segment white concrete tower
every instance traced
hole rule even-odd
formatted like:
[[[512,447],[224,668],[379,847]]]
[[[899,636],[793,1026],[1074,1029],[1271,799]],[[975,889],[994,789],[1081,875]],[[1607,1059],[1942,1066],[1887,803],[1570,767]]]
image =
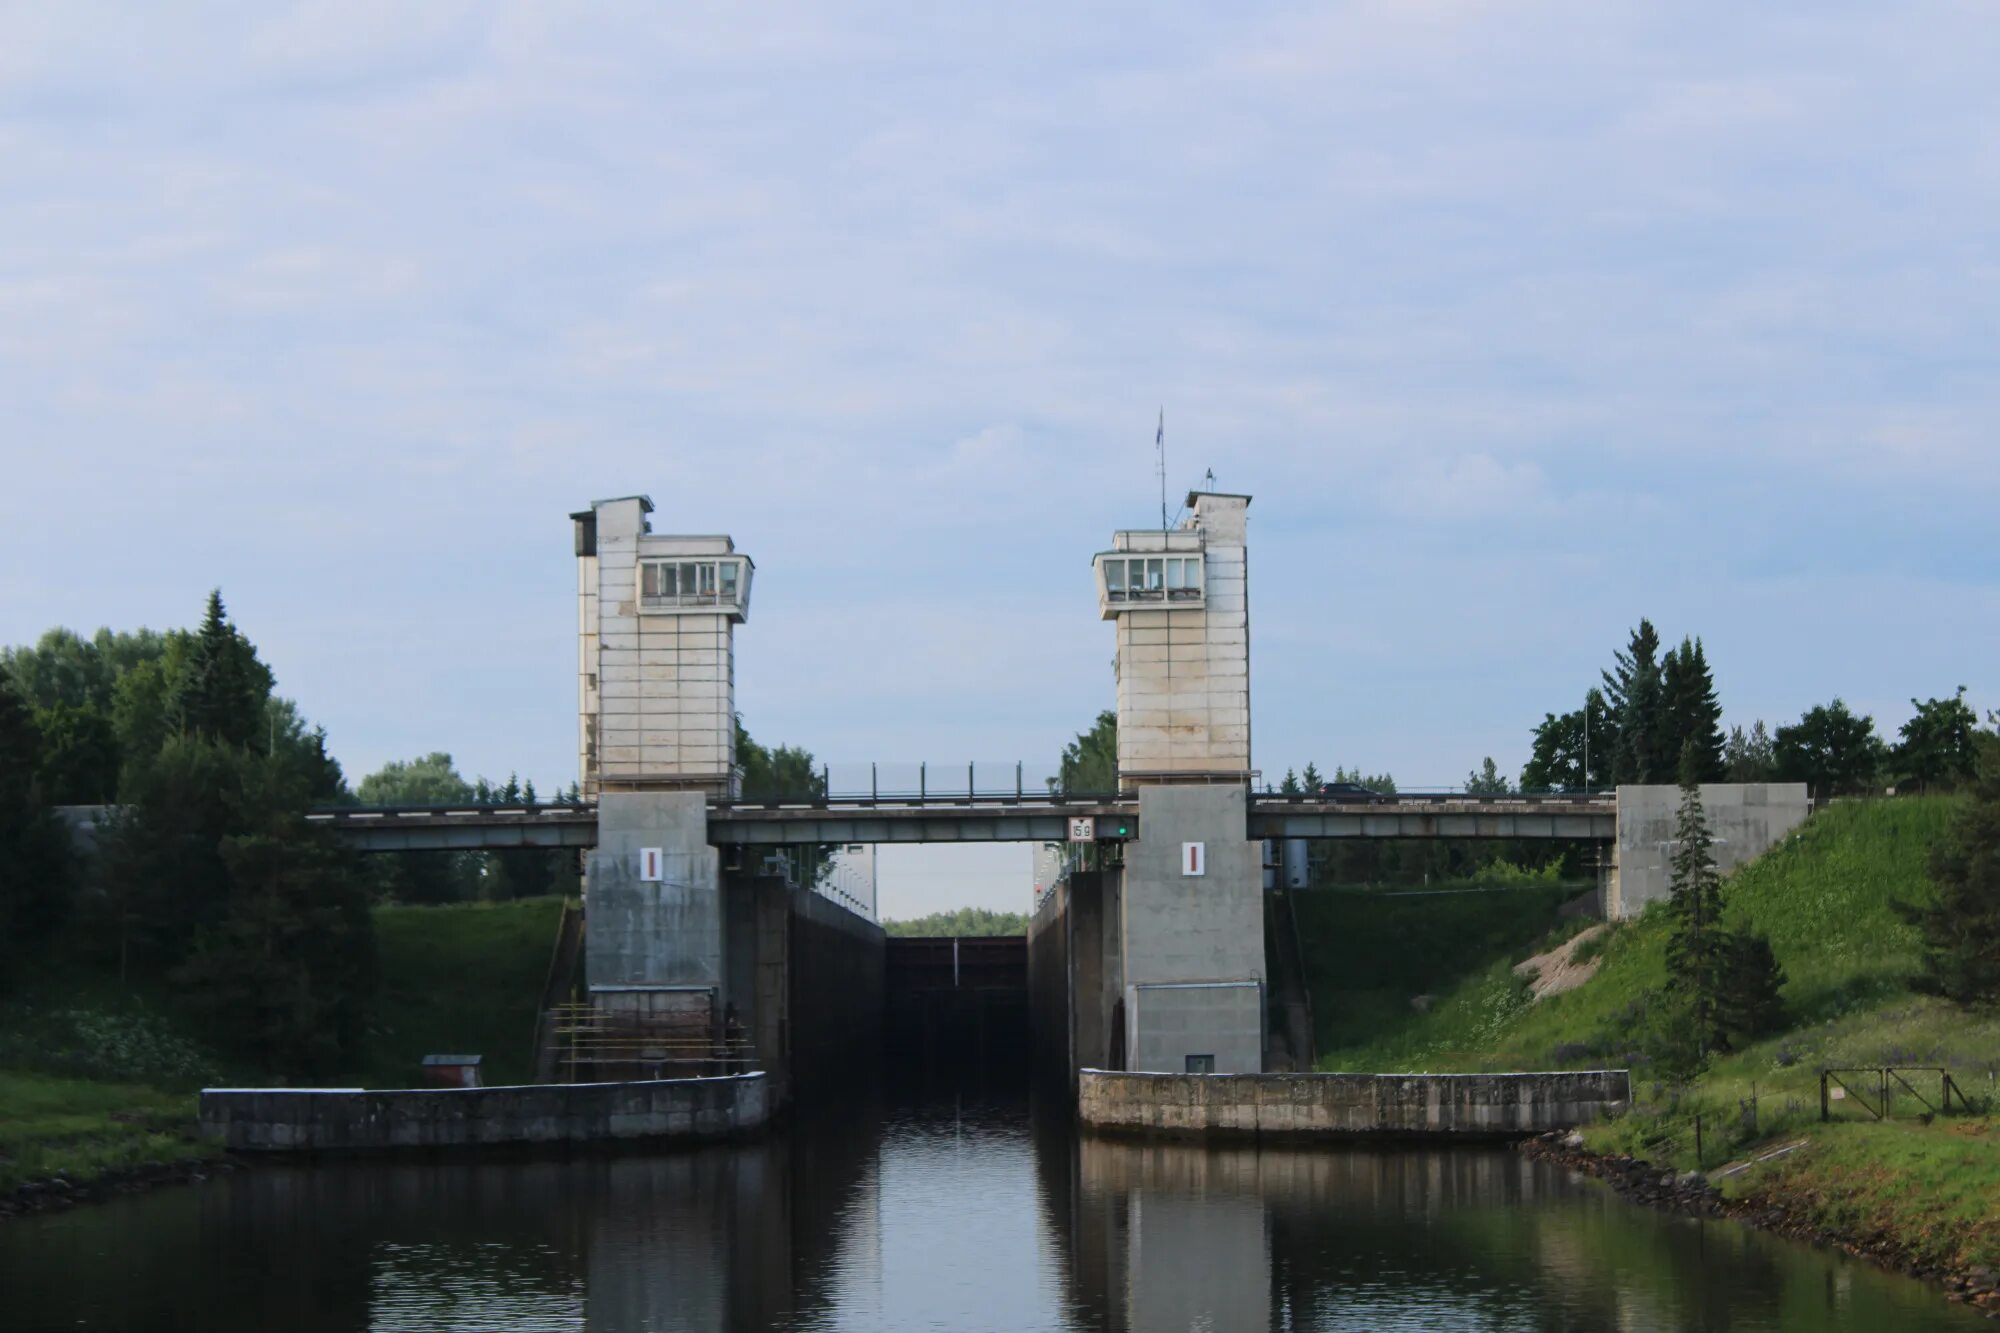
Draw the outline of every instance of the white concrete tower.
[[[586,797],[611,792],[690,790],[729,796],[736,789],[732,629],[747,619],[754,566],[725,535],[654,535],[648,517],[654,507],[649,497],[633,496],[594,502],[590,509],[574,513],[579,579],[579,747],[581,784]]]
[[[1246,541],[1248,496],[1194,491],[1186,498],[1191,514],[1177,530],[1124,530],[1114,534],[1113,548],[1094,557],[1101,616],[1117,623],[1118,766],[1121,790],[1164,783],[1209,782],[1247,783],[1251,769]]]

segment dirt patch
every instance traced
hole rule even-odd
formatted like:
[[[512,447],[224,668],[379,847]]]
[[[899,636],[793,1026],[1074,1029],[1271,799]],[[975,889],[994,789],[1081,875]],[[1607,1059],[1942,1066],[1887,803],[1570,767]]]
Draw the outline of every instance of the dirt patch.
[[[1534,956],[1513,967],[1514,975],[1530,979],[1531,998],[1536,1001],[1576,988],[1594,976],[1601,963],[1601,954],[1579,962],[1574,956],[1586,943],[1599,937],[1610,928],[1601,922],[1581,932],[1554,949]]]

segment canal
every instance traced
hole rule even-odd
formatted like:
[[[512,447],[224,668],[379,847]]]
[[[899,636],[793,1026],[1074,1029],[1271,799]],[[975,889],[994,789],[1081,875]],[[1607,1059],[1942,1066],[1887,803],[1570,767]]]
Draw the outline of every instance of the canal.
[[[261,1169],[88,1208],[0,1224],[0,1328],[154,1330],[590,1330],[601,1333],[731,1330],[1688,1330],[1692,1331],[1972,1329],[1990,1326],[1922,1285],[1729,1223],[1677,1219],[1621,1203],[1599,1186],[1501,1148],[1285,1149],[1079,1141],[1063,1119],[1017,1094],[949,1086],[895,1093],[833,1113],[806,1111],[767,1142],[673,1153],[459,1164],[383,1162]]]

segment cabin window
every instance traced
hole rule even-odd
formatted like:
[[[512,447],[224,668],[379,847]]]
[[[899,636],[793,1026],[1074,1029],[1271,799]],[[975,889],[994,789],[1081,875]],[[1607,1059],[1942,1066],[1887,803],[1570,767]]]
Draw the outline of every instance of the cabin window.
[[[1106,599],[1112,603],[1170,602],[1199,602],[1202,598],[1203,561],[1200,555],[1185,556],[1106,556],[1100,558]]]

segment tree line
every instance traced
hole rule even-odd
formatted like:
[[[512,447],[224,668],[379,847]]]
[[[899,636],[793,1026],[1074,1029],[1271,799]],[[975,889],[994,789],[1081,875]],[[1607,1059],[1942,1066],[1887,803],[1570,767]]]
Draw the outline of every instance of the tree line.
[[[163,987],[226,1048],[254,1068],[310,1075],[343,1068],[362,1038],[377,980],[371,907],[384,902],[435,904],[575,893],[581,864],[574,851],[531,849],[357,857],[304,815],[310,807],[334,804],[522,804],[541,800],[532,781],[466,778],[443,751],[385,764],[350,787],[321,727],[310,725],[294,702],[275,693],[275,675],[234,622],[215,591],[196,630],[77,633],[52,629],[33,645],[0,650],[0,994],[30,957],[52,954]],[[809,751],[756,742],[737,722],[741,787],[748,798],[815,790],[821,780]],[[57,807],[101,807],[103,820],[80,837]],[[574,783],[554,800],[580,800]]]
[[[1651,622],[1643,618],[1578,708],[1562,714],[1548,713],[1533,732],[1533,752],[1520,777],[1522,790],[1570,792],[1609,789],[1618,785],[1675,782],[1687,767],[1698,782],[1804,782],[1816,797],[1861,794],[1883,790],[1952,791],[1969,786],[1978,771],[1979,719],[1959,687],[1953,695],[1911,700],[1914,713],[1892,744],[1877,733],[1873,717],[1855,714],[1840,697],[1808,709],[1797,721],[1769,730],[1763,720],[1722,731],[1722,710],[1702,639],[1690,636],[1661,655],[1662,640]]]

